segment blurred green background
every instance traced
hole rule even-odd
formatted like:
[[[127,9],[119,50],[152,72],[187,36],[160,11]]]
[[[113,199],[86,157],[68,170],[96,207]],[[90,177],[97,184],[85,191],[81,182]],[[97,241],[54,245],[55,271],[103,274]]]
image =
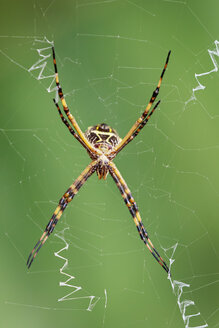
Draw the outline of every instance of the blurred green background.
[[[218,130],[219,76],[217,71],[199,77],[199,81],[206,89],[193,92],[198,85],[194,73],[210,72],[214,66],[207,49],[216,51],[215,41],[218,37],[218,1],[149,1],[145,0],[119,1],[80,0],[76,1],[3,1],[1,5],[1,77],[1,298],[0,317],[1,327],[138,327],[185,327],[177,302],[177,287],[175,295],[166,274],[153,258],[140,240],[134,224],[111,177],[101,182],[93,175],[65,211],[61,220],[29,271],[25,263],[30,251],[41,235],[63,193],[78,176],[90,161],[85,151],[69,133],[58,116],[52,100],[56,92],[46,92],[53,79],[45,77],[53,74],[51,49],[36,51],[51,46],[42,39],[54,40],[60,78],[69,107],[83,130],[92,125],[105,122],[114,127],[122,137],[143,111],[157,83],[169,49],[172,53],[160,93],[161,104],[141,134],[121,152],[115,162],[126,180],[140,209],[141,216],[152,241],[168,263],[170,258],[176,259],[172,266],[172,279],[189,284],[184,290],[180,300],[192,300],[196,305],[187,307],[186,314],[202,313],[189,321],[192,327],[206,325],[218,327],[218,213]],[[53,255],[67,245],[60,237],[64,237],[69,246],[68,250],[64,250],[58,254],[68,260],[68,265],[63,271],[70,276],[59,273],[66,260]],[[39,81],[40,69],[27,71],[37,63],[35,67],[47,64]],[[59,286],[59,282],[66,282],[71,276],[76,277],[66,283],[76,287]],[[57,300],[72,292],[62,303]],[[171,247],[178,243],[174,256]],[[215,65],[218,65],[218,56],[214,55]]]

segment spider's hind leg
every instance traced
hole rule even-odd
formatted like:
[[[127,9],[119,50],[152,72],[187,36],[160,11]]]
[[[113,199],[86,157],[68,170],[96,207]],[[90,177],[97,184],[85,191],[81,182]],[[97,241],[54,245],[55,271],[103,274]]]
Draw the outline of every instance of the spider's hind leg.
[[[44,232],[39,240],[31,252],[28,258],[27,263],[29,269],[33,261],[37,255],[39,251],[53,231],[56,225],[61,217],[63,212],[67,206],[68,204],[74,197],[78,192],[79,190],[90,176],[93,174],[96,169],[97,163],[96,161],[92,161],[86,168],[65,193],[60,200],[59,203],[50,220],[46,227]]]
[[[109,171],[117,186],[122,196],[124,201],[130,212],[132,216],[140,237],[158,263],[160,264],[167,273],[170,273],[169,269],[167,265],[158,252],[149,238],[148,234],[142,222],[138,208],[125,181],[122,177],[119,171],[113,162],[110,162],[109,167],[110,167]]]

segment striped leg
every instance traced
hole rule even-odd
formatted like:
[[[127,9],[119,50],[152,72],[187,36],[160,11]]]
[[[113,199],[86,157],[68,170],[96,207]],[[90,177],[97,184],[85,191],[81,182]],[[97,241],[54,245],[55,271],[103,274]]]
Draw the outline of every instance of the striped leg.
[[[44,232],[39,240],[36,244],[29,256],[27,261],[27,265],[29,269],[33,261],[38,253],[40,249],[46,241],[51,233],[52,233],[62,214],[65,209],[70,201],[71,201],[78,192],[79,190],[90,176],[95,172],[96,168],[96,161],[92,161],[82,173],[69,188],[59,201],[59,203],[50,220],[46,227]]]
[[[147,231],[145,229],[140,216],[137,205],[134,200],[130,191],[125,181],[122,177],[119,171],[113,162],[109,162],[109,171],[111,175],[118,187],[126,205],[128,208],[132,216],[140,237],[143,241],[151,253],[157,261],[164,269],[167,273],[169,273],[169,269],[167,265],[154,247],[153,244],[149,238]]]
[[[160,102],[160,100],[159,100],[148,115],[147,116],[145,119],[139,126],[128,140],[121,146],[117,152],[117,154],[131,141],[136,137],[141,130],[146,124],[152,115],[155,110],[158,106]]]
[[[168,64],[169,58],[171,51],[169,51],[167,57],[164,67],[162,72],[157,86],[153,93],[151,98],[145,110],[141,116],[135,123],[127,134],[122,140],[115,148],[112,152],[112,153],[116,153],[120,151],[122,147],[123,148],[124,148],[124,144],[126,145],[134,138],[133,135],[137,135],[144,126],[145,125],[144,122],[151,108],[159,93],[160,85],[161,87],[162,80]],[[156,108],[158,104],[157,104],[153,110],[152,111]]]
[[[70,112],[65,99],[63,93],[61,86],[60,86],[58,74],[56,60],[55,55],[55,51],[54,47],[52,47],[53,59],[55,74],[55,79],[57,87],[59,97],[62,103],[63,108],[65,113],[75,129],[77,133],[80,138],[90,151],[94,152],[93,153],[101,155],[100,151],[94,148],[92,144],[87,140],[76,121],[72,114]]]
[[[54,98],[53,100],[57,108],[59,114],[62,121],[67,127],[69,131],[82,145],[88,152],[89,153],[91,153],[90,149],[87,146],[81,139],[76,132],[75,132],[66,119],[63,115],[58,104]]]

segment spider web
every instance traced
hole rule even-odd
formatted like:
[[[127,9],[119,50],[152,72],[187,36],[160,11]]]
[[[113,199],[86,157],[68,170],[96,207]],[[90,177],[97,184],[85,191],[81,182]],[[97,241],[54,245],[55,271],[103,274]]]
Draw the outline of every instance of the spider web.
[[[218,222],[218,175],[217,164],[218,147],[218,65],[217,4],[212,1],[202,5],[193,1],[81,1],[59,3],[55,1],[22,2],[17,9],[23,19],[18,29],[14,15],[10,10],[1,36],[1,49],[3,109],[1,114],[2,166],[2,189],[3,211],[1,247],[3,264],[2,279],[5,283],[1,293],[4,306],[3,324],[7,323],[7,327],[18,326],[18,316],[23,327],[35,324],[41,327],[73,324],[78,327],[134,327],[148,324],[152,327],[218,327]],[[30,271],[25,270],[26,258],[48,222],[61,196],[87,165],[90,160],[80,145],[71,136],[57,114],[52,99],[56,94],[51,48],[55,44],[59,75],[68,105],[84,132],[88,126],[103,122],[109,123],[123,137],[144,109],[158,81],[168,50],[172,50],[170,62],[162,84],[160,94],[161,104],[139,136],[122,151],[115,160],[139,207],[142,219],[151,239],[171,269],[172,276],[167,276],[143,245],[118,190],[110,177],[102,183],[93,175],[65,211],[55,231],[39,254]],[[8,315],[13,311],[15,318]]]

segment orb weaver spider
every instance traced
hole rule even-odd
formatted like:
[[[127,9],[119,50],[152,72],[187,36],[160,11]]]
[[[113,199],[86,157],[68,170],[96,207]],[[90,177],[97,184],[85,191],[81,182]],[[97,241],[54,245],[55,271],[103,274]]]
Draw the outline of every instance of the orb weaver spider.
[[[118,188],[126,205],[132,216],[140,237],[156,260],[164,269],[168,274],[170,269],[154,247],[142,222],[137,205],[125,181],[113,161],[117,154],[130,142],[138,135],[141,130],[147,123],[153,113],[158,106],[160,102],[159,100],[151,111],[151,108],[158,95],[162,80],[167,67],[171,51],[168,52],[167,58],[158,83],[156,88],[153,93],[147,106],[140,118],[135,123],[123,139],[121,139],[116,131],[104,123],[89,127],[85,133],[83,133],[70,111],[68,107],[60,85],[55,56],[55,49],[52,47],[53,60],[55,73],[55,79],[59,98],[60,98],[66,118],[63,115],[57,101],[53,99],[56,106],[62,122],[66,125],[70,132],[81,144],[86,150],[92,161],[85,169],[68,189],[61,198],[57,207],[54,212],[41,237],[33,249],[28,258],[27,263],[29,269],[39,251],[53,231],[67,205],[74,197],[90,176],[96,171],[97,175],[99,179],[103,178],[105,180],[109,172]]]

